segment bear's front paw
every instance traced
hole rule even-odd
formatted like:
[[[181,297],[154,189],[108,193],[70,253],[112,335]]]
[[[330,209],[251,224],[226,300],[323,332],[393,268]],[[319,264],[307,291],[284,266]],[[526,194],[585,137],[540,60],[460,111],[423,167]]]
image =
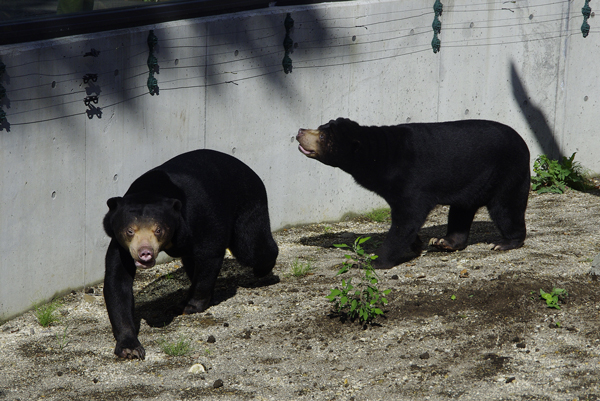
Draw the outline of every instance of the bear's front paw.
[[[452,238],[445,237],[441,238],[430,238],[429,245],[441,250],[446,251],[455,251],[464,249],[466,247],[466,243],[460,243],[451,239]]]
[[[122,348],[117,345],[114,352],[118,357],[126,359],[136,359],[145,360],[145,349],[140,345],[132,349],[128,348]]]
[[[450,250],[453,249],[449,247],[444,238],[431,238],[428,245],[431,246],[444,250]]]
[[[380,258],[376,259],[372,262],[372,267],[375,269],[389,269],[393,268],[396,264],[393,263],[388,261],[385,261]]]
[[[183,306],[182,315],[188,315],[205,311],[210,305],[210,298],[198,299],[192,298]]]
[[[504,251],[514,249],[516,249],[524,245],[524,239],[514,239],[512,240],[508,239],[504,239],[500,241],[497,241],[491,244],[491,249],[497,251]]]

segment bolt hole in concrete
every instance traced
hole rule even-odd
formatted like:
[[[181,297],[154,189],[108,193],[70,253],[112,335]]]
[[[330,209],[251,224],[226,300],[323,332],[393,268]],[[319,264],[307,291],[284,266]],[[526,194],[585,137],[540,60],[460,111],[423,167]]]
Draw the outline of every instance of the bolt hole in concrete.
[[[51,198],[54,199],[55,199],[57,195],[56,191],[53,191],[51,194]]]
[[[115,174],[113,177],[113,181],[116,182],[118,181],[118,174]]]

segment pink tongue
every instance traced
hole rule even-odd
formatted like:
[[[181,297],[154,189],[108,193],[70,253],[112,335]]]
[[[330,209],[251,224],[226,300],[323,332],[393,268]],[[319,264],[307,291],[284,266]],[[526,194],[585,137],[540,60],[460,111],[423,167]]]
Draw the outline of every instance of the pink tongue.
[[[153,267],[155,265],[155,261],[153,260],[143,263],[141,262],[136,260],[135,263],[136,267],[145,269]]]
[[[306,155],[308,155],[312,153],[314,152],[308,151],[305,149],[300,145],[298,145],[299,150]]]

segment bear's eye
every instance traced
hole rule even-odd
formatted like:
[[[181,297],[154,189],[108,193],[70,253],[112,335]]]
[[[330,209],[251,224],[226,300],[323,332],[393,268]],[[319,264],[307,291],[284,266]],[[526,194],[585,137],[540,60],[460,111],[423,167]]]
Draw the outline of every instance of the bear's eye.
[[[319,140],[324,140],[324,134],[321,133],[319,137],[321,139]]]
[[[135,232],[133,229],[134,228],[129,228],[126,230],[126,234],[131,237],[134,236]]]
[[[158,236],[160,236],[162,234],[163,230],[159,227],[155,230],[155,235]]]

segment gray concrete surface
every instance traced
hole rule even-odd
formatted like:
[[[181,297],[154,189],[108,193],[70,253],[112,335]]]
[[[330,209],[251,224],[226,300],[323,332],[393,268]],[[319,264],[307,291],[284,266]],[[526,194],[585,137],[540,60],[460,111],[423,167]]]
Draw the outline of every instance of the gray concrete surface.
[[[361,212],[383,204],[381,200],[358,187],[347,174],[305,159],[298,153],[293,137],[299,127],[313,128],[341,115],[368,125],[478,118],[494,119],[512,126],[524,136],[534,157],[541,153],[556,155],[578,152],[576,159],[592,171],[600,171],[596,138],[599,80],[593,66],[600,56],[600,39],[594,18],[590,18],[591,33],[585,40],[580,33],[582,3],[529,3],[446,1],[442,17],[441,52],[435,55],[431,49],[433,10],[419,0],[403,1],[361,1],[270,9],[17,45],[0,47],[0,59],[7,66],[1,82],[8,92],[2,104],[8,118],[0,133],[0,288],[0,320],[7,319],[56,294],[102,280],[103,259],[108,240],[101,227],[107,197],[123,194],[133,180],[144,171],[183,151],[206,147],[229,153],[249,164],[264,179],[269,195],[273,230],[290,225],[338,219],[349,211]],[[159,95],[150,96],[146,87],[148,47],[146,40],[152,28],[158,39]],[[296,20],[291,36],[294,41],[293,73],[285,75],[282,68],[284,21],[287,12]],[[85,96],[99,96],[94,111],[83,103]],[[98,73],[97,82],[83,83],[84,74]],[[82,57],[93,48],[100,51],[99,57]]]

